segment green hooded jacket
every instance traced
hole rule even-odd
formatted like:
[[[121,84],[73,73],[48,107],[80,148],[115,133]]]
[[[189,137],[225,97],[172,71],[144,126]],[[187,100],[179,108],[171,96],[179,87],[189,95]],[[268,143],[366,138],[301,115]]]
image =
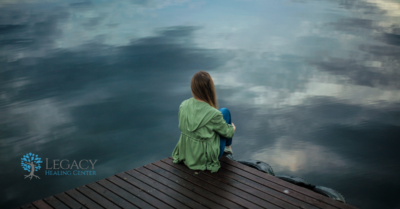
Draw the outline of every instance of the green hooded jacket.
[[[209,170],[212,172],[217,172],[221,165],[218,158],[220,151],[220,136],[227,138],[232,138],[234,134],[234,128],[224,120],[221,112],[208,104],[209,103],[198,101],[192,97],[182,102],[180,106],[178,115],[179,119],[179,128],[181,132],[180,138],[172,154],[175,163],[182,162],[191,169],[196,170]]]

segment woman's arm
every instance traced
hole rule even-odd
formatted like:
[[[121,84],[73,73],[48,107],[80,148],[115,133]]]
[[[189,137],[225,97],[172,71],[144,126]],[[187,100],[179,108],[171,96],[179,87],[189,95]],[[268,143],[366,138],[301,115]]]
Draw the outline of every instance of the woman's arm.
[[[212,129],[216,132],[223,137],[228,138],[232,138],[236,129],[233,124],[231,125],[226,123],[226,122],[223,118],[222,113],[218,112],[220,113],[215,115],[210,121]]]

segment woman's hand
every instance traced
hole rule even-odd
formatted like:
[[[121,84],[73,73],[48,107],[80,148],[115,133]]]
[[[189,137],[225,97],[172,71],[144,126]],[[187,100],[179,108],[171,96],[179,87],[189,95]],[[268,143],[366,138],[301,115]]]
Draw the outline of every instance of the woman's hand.
[[[232,125],[235,131],[236,131],[236,127],[233,122]]]

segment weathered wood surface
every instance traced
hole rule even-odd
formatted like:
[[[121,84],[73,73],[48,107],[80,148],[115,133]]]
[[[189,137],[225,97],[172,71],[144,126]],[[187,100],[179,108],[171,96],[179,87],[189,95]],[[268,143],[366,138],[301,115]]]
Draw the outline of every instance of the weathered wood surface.
[[[177,208],[262,208],[278,209],[282,208],[293,209],[297,208],[310,209],[355,209],[355,207],[336,201],[307,189],[294,185],[272,176],[223,157],[221,161],[222,168],[216,173],[211,173],[207,171],[196,171],[188,169],[185,165],[172,163],[172,158],[167,158],[138,168],[123,172],[99,181],[24,205],[19,208],[36,208],[40,209],[55,208]]]

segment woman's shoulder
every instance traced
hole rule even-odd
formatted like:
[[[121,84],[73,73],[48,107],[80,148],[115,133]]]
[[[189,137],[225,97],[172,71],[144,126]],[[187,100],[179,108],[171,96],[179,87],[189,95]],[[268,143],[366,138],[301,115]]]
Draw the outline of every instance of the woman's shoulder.
[[[188,104],[193,98],[190,98],[185,100],[180,104],[180,107]]]
[[[195,109],[199,111],[205,112],[209,112],[213,114],[214,116],[220,114],[221,112],[217,109],[209,105],[207,104],[209,103],[199,101],[192,97],[190,98],[185,100],[181,103],[179,108],[184,107],[191,109]]]

